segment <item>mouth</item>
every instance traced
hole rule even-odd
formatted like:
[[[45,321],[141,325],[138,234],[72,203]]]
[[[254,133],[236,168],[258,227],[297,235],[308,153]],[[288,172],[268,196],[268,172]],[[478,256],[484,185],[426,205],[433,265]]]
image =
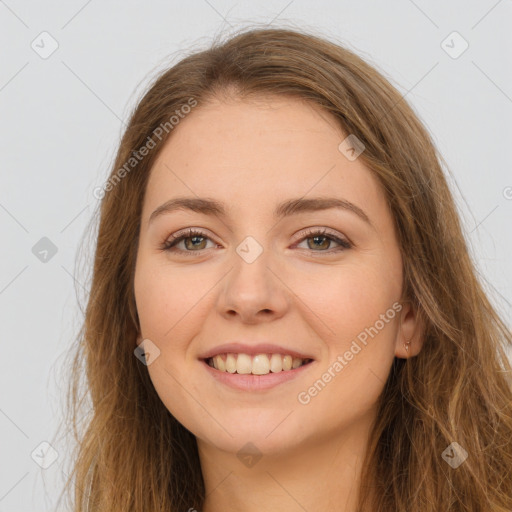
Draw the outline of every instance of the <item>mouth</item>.
[[[300,358],[287,354],[272,353],[251,355],[242,353],[225,353],[202,359],[208,366],[222,373],[262,376],[270,374],[278,374],[293,372],[312,363],[314,359],[308,358]]]

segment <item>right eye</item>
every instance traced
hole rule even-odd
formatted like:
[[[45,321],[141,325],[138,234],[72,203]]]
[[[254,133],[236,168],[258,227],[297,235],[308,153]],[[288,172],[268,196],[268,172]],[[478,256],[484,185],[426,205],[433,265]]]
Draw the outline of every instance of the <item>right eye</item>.
[[[162,250],[172,252],[178,252],[183,254],[192,255],[191,253],[199,253],[206,249],[205,244],[206,241],[211,239],[207,237],[205,232],[195,229],[190,228],[185,232],[179,232],[174,234],[163,243],[161,247]],[[178,244],[184,242],[185,249],[177,248]]]

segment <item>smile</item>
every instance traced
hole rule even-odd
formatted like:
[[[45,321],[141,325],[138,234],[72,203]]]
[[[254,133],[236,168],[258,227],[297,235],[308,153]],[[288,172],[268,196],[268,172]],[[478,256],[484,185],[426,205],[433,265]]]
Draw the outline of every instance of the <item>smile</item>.
[[[259,354],[252,356],[245,354],[227,353],[200,360],[205,369],[215,381],[238,391],[251,392],[264,391],[299,377],[316,365],[317,361],[312,359],[305,359],[293,358],[289,355],[273,354]]]

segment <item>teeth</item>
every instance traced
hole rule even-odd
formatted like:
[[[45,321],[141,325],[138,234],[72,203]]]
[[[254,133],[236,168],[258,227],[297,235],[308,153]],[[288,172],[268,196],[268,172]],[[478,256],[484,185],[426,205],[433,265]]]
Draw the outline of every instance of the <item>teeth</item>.
[[[226,364],[222,358],[221,357],[217,357],[219,358],[214,359],[214,367],[215,367],[221,371],[226,371]]]
[[[230,353],[226,354],[219,354],[208,360],[209,365],[220,371],[232,373],[244,374],[265,375],[271,372],[276,373],[282,371],[287,371],[298,368],[311,360],[292,357],[291,355],[271,354],[259,354],[252,357],[250,355],[242,353],[239,354]]]
[[[236,364],[236,370],[238,374],[247,374],[251,373],[252,369],[252,363],[251,358],[249,355],[245,354],[238,354],[238,356]]]
[[[270,361],[270,370],[274,373],[281,371],[282,371],[283,367],[283,358],[278,354],[272,354]]]
[[[236,371],[236,359],[233,354],[228,354],[226,359],[225,366],[225,370],[230,373],[235,373]],[[216,362],[215,357],[214,359],[214,366],[218,369],[220,369],[219,366],[215,366]],[[221,356],[216,356],[217,359]]]

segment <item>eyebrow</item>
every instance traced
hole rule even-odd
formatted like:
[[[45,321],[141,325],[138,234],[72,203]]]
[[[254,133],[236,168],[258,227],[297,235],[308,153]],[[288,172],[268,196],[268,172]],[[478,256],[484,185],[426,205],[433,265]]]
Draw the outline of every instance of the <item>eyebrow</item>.
[[[314,198],[303,198],[291,199],[278,204],[273,213],[274,218],[278,219],[296,214],[307,212],[311,212],[336,208],[346,210],[355,214],[372,227],[372,223],[366,213],[360,208],[354,204],[346,200],[332,197],[318,197]],[[167,201],[155,209],[149,217],[148,223],[150,223],[159,216],[179,210],[188,210],[207,215],[211,215],[225,218],[227,215],[227,211],[223,203],[209,198],[185,197],[178,197]]]

